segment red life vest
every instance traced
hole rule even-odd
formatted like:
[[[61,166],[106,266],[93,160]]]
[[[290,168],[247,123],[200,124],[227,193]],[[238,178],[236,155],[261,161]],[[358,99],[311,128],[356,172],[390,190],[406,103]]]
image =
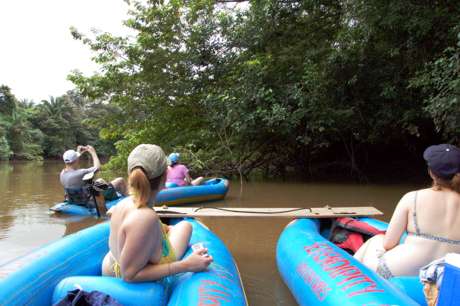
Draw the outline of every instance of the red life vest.
[[[342,217],[334,220],[331,229],[331,235],[329,240],[331,241],[341,248],[353,254],[360,248],[364,241],[375,235],[386,233],[385,232],[374,227],[363,221],[358,220],[350,217]]]

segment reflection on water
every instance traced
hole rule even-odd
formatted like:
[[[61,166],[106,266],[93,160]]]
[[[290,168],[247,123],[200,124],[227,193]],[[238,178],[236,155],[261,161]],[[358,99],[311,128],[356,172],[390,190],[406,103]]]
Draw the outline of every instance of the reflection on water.
[[[0,190],[2,197],[0,204],[0,264],[26,253],[33,249],[99,222],[94,218],[58,216],[49,213],[48,208],[62,200],[64,194],[57,178],[63,164],[59,161],[46,161],[40,163],[28,162],[0,163]],[[284,227],[290,220],[275,218],[233,218],[229,219],[206,218],[202,219],[227,245],[237,261],[243,280],[250,305],[297,305],[278,274],[275,261],[276,241]],[[255,207],[318,207],[326,205],[337,206],[374,206],[385,212],[384,221],[389,218],[398,200],[405,192],[423,186],[404,185],[315,184],[309,183],[255,182],[243,184],[243,197],[239,197],[240,190],[238,182],[232,182],[230,191],[225,201],[206,204],[210,206]]]

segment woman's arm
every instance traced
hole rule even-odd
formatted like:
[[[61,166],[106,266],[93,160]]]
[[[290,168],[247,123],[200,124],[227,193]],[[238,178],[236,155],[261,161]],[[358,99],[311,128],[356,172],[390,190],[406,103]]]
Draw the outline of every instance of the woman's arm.
[[[124,276],[124,280],[129,282],[133,282],[152,281],[160,279],[166,276],[172,275],[183,272],[197,272],[205,270],[213,260],[211,256],[207,254],[207,249],[203,248],[195,251],[189,256],[182,260],[166,264],[149,264],[139,271],[134,277],[129,279]]]
[[[393,214],[386,232],[383,242],[383,248],[388,251],[398,245],[402,235],[407,228],[410,204],[413,202],[414,197],[414,193],[410,192],[403,196],[399,202]]]
[[[175,262],[168,264],[147,264],[145,267],[134,274],[122,274],[124,280],[128,282],[136,282],[153,281],[158,280],[164,277],[175,274],[175,273],[186,272],[187,270],[182,261]]]
[[[186,259],[168,264],[151,264],[150,261],[153,253],[162,247],[159,221],[158,217],[148,214],[143,213],[139,211],[133,219],[135,221],[125,227],[125,242],[122,250],[120,254],[120,261],[121,273],[124,280],[130,282],[152,281],[160,279],[166,276],[182,272],[191,271],[203,271],[212,262],[212,258],[202,256],[204,251],[195,252]]]

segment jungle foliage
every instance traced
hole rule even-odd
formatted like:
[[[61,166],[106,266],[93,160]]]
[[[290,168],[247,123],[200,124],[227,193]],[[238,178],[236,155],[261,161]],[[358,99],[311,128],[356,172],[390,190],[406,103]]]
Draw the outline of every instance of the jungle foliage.
[[[110,142],[99,139],[99,130],[92,122],[105,116],[106,110],[109,106],[99,103],[90,102],[72,91],[58,98],[51,97],[47,100],[40,103],[33,103],[29,101],[19,101],[11,92],[9,87],[3,84],[0,88],[0,160],[15,159],[38,160],[45,158],[59,158],[66,149],[75,148],[77,144],[94,144],[101,155],[110,155],[114,153],[114,145]]]
[[[460,68],[459,58],[460,8],[458,1],[368,0],[314,1],[255,0],[250,1],[186,0],[129,1],[132,12],[124,24],[133,30],[133,35],[121,37],[102,32],[85,35],[72,28],[72,35],[94,50],[94,60],[102,66],[100,73],[89,76],[76,72],[69,76],[78,89],[78,94],[90,101],[102,101],[113,111],[104,113],[104,120],[92,120],[104,140],[115,144],[117,152],[109,164],[115,168],[124,168],[128,152],[139,143],[157,143],[167,151],[179,150],[197,172],[205,174],[248,175],[256,170],[267,175],[282,175],[288,172],[296,172],[307,176],[340,172],[356,176],[400,162],[407,167],[407,162],[421,160],[421,151],[426,145],[438,142],[457,142],[460,129]],[[50,150],[61,141],[70,141],[54,133],[47,141]],[[46,126],[39,126],[40,118],[34,125],[47,135]],[[74,135],[71,142],[85,136],[82,129],[81,135]]]

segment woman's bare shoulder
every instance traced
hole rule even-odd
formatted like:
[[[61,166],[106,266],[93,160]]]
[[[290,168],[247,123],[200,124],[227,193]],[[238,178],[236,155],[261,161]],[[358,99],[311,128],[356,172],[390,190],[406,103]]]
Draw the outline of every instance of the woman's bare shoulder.
[[[134,209],[131,211],[129,213],[126,217],[123,223],[123,227],[132,227],[141,228],[143,227],[148,228],[152,228],[159,220],[159,218],[153,210],[148,208],[142,208],[138,209]]]
[[[413,203],[417,193],[418,193],[418,189],[417,191],[410,191],[405,194],[401,197],[400,202],[402,204],[409,203]]]
[[[419,196],[423,196],[429,193],[430,193],[434,192],[432,188],[425,188],[421,189],[410,191],[403,195],[402,199],[400,200],[412,202],[413,203]]]
[[[425,189],[421,189],[408,192],[404,195],[402,197],[399,202],[399,204],[403,205],[407,205],[411,206],[416,202],[422,201],[428,197],[432,196],[436,191],[435,191],[431,188],[423,188]]]
[[[126,210],[129,209],[129,206],[132,205],[132,201],[130,197],[126,197],[126,198],[121,200],[118,204],[111,207],[111,208],[107,210],[106,215],[110,218],[115,217],[123,215]]]

